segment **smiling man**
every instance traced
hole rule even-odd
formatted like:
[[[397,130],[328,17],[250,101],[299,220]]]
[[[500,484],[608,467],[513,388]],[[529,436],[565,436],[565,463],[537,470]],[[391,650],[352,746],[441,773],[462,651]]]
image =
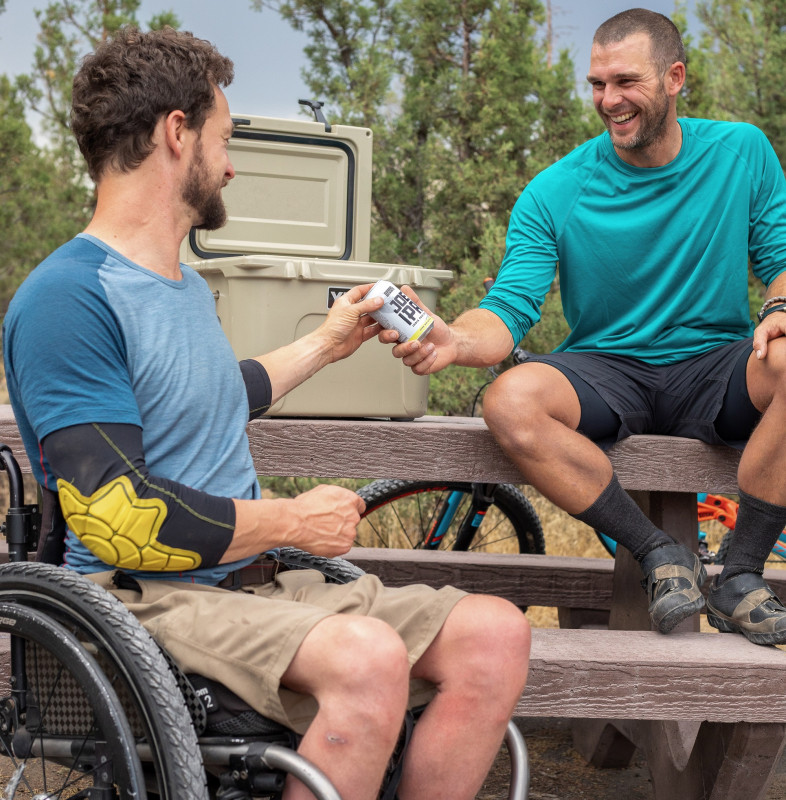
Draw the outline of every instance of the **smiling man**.
[[[438,319],[430,336],[418,343],[398,345],[392,351],[418,374],[430,374],[452,363],[479,367],[500,362],[540,318],[540,308],[558,269],[564,312],[571,332],[553,354],[535,356],[499,376],[486,395],[483,414],[494,436],[528,481],[563,509],[627,547],[641,565],[653,626],[665,633],[705,605],[700,588],[707,574],[695,555],[654,526],[621,488],[603,448],[630,434],[655,433],[697,438],[712,444],[727,443],[744,451],[739,466],[740,508],[733,545],[708,600],[708,620],[723,632],[740,632],[758,644],[786,643],[786,610],[762,579],[764,561],[786,523],[786,472],[783,452],[786,385],[786,182],[777,157],[763,133],[750,124],[677,118],[676,102],[686,77],[686,58],[679,31],[665,15],[633,8],[605,21],[595,33],[588,78],[606,133],[582,145],[531,181],[512,210],[504,260],[493,288],[481,304],[449,325]],[[757,327],[751,322],[748,303],[748,265],[768,289]]]

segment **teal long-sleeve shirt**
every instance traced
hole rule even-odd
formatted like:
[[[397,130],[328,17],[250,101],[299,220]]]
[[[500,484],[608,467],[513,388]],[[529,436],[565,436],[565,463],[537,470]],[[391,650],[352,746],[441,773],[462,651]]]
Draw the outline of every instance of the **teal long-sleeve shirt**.
[[[589,141],[534,178],[515,204],[509,224],[506,253],[494,287],[480,305],[500,316],[518,343],[540,316],[539,309],[558,269],[564,313],[571,331],[557,351],[616,353],[656,364],[674,363],[751,334],[753,329],[748,306],[748,262],[766,286],[786,268],[786,182],[775,152],[762,132],[750,124],[679,119],[684,137],[679,155],[666,166],[648,169],[633,167],[618,157],[607,134]]]

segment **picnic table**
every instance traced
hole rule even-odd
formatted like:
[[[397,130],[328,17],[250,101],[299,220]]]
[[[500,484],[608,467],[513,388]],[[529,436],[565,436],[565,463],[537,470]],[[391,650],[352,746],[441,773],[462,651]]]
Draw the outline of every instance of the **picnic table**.
[[[786,656],[779,648],[755,646],[741,636],[700,632],[697,614],[666,637],[651,630],[638,564],[620,547],[614,560],[522,555],[352,549],[348,558],[392,584],[419,581],[438,585],[449,582],[470,590],[497,593],[521,605],[558,605],[560,629],[534,629],[529,682],[515,713],[523,717],[560,717],[573,719],[575,747],[596,766],[624,766],[638,747],[646,754],[656,799],[754,800],[763,797],[786,740],[786,695],[780,688]],[[426,416],[414,421],[262,418],[249,424],[249,441],[258,474],[270,476],[340,477],[523,483],[523,478],[500,450],[481,419]],[[609,453],[621,483],[656,524],[693,549],[697,549],[696,492],[735,493],[739,452],[677,437],[635,436],[617,444]],[[0,441],[12,447],[24,471],[29,469],[10,407],[0,407]],[[776,591],[786,589],[785,572],[768,570],[765,576]]]

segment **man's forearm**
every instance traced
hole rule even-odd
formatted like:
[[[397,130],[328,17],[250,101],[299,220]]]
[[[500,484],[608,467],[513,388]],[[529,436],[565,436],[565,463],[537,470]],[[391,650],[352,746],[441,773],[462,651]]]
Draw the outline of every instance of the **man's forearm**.
[[[481,367],[493,366],[509,355],[515,344],[508,328],[496,314],[485,309],[472,309],[462,314],[450,325],[455,351],[454,363],[460,366]]]
[[[331,361],[329,343],[314,334],[309,334],[268,354],[253,359],[263,365],[269,377],[271,386],[271,406],[290,391],[311,377]]]
[[[786,272],[783,272],[772,281],[767,288],[765,295],[765,299],[768,299],[779,296],[786,296]]]

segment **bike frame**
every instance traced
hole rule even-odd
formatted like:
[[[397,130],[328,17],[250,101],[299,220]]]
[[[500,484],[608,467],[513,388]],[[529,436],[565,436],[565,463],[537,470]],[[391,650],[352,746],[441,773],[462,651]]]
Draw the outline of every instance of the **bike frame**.
[[[483,484],[473,483],[471,504],[461,524],[453,550],[467,551],[489,508],[493,503],[493,494],[497,484]],[[423,542],[423,548],[435,550],[439,549],[442,540],[452,524],[462,500],[465,496],[463,492],[452,491],[441,506],[438,516],[429,530]]]

